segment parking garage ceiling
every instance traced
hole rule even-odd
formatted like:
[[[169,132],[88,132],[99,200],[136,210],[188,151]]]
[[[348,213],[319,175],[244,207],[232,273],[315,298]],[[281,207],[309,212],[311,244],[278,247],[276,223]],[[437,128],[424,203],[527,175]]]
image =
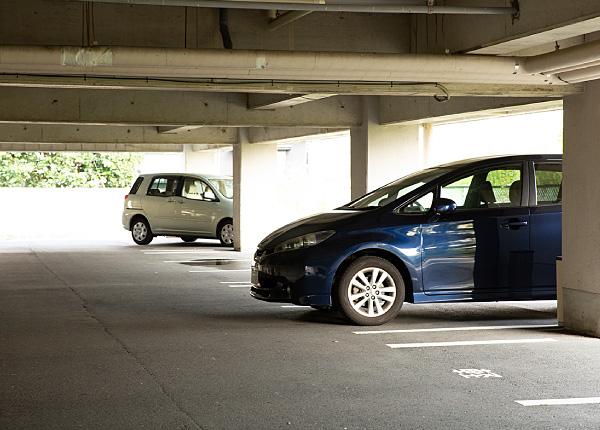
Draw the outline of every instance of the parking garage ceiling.
[[[534,101],[553,106],[564,96],[583,92],[583,82],[600,77],[600,42],[596,41],[600,23],[600,7],[592,0],[546,2],[542,1],[392,0],[270,1],[112,0],[95,1],[35,0],[27,2],[4,0],[0,5],[0,150],[13,150],[52,145],[55,150],[77,144],[84,150],[160,150],[166,144],[235,144],[239,127],[287,129],[298,135],[359,126],[361,121],[360,96],[381,96],[382,115],[388,123],[427,120],[427,111],[419,119],[392,100],[403,97],[444,102],[439,115],[451,115],[462,101],[476,97],[479,105],[499,108],[530,105]]]

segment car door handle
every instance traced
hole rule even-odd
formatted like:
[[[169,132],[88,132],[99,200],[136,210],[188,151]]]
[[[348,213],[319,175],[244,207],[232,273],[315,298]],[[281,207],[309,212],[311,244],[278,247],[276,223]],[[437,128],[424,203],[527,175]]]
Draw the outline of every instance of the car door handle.
[[[521,227],[524,227],[528,225],[528,221],[523,221],[516,219],[510,219],[504,221],[500,224],[502,228],[511,230],[518,229]]]
[[[179,198],[170,197],[165,200],[170,203],[175,202],[180,203],[184,203],[184,199],[180,198]]]

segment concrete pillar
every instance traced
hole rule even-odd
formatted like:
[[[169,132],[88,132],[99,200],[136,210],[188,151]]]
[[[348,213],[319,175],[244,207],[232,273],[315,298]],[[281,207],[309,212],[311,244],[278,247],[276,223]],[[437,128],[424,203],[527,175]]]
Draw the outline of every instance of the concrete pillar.
[[[600,337],[600,226],[599,218],[600,210],[600,183],[594,175],[597,171],[600,154],[600,81],[593,81],[585,84],[585,91],[583,95],[566,97],[564,101],[564,160],[563,199],[563,301],[564,325],[566,329],[593,336]]]
[[[273,212],[271,208],[277,191],[276,186],[277,144],[249,144],[248,128],[239,128],[239,143],[234,145],[233,158],[234,198],[234,249],[238,251],[252,251],[261,240],[274,229],[275,222],[271,219]]]
[[[429,155],[432,144],[434,137],[434,123],[426,123],[422,125],[422,137],[420,143],[420,162],[421,168],[427,167],[431,167],[431,163]]]
[[[364,96],[363,100],[362,125],[351,129],[351,197],[354,199],[400,177],[420,169],[422,156],[419,143],[419,125],[379,125],[379,96]]]

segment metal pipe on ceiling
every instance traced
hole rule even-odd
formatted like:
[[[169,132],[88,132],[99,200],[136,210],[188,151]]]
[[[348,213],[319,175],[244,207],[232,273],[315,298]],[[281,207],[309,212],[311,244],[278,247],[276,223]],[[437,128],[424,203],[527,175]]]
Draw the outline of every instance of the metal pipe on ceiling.
[[[519,59],[511,57],[500,57],[473,55],[384,54],[366,53],[275,51],[206,49],[122,47],[108,47],[31,46],[5,45],[0,47],[0,73],[14,73],[71,74],[97,76],[188,78],[296,80],[310,82],[335,81],[424,82],[519,84],[541,85],[557,81],[539,74],[515,74],[515,67]]]
[[[147,5],[211,8],[222,8],[272,10],[283,10],[333,12],[383,13],[443,14],[484,15],[513,15],[519,12],[516,7],[472,7],[421,5],[411,4],[370,4],[366,2],[361,4],[353,3],[343,3],[331,2],[315,4],[316,3],[287,2],[257,1],[199,0],[92,0],[97,3],[113,3]],[[87,0],[64,0],[82,2]]]
[[[567,72],[558,74],[558,78],[568,83],[579,83],[597,79],[600,79],[600,66],[595,66]]]
[[[568,69],[573,70],[585,68],[587,63],[595,63],[600,61],[600,40],[589,42],[582,44],[548,53],[527,58],[522,65],[522,72],[532,74],[540,73],[545,74],[553,74],[560,70],[564,70]]]
[[[269,30],[272,31],[276,30],[311,13],[313,11],[289,11],[269,21],[268,26]]]

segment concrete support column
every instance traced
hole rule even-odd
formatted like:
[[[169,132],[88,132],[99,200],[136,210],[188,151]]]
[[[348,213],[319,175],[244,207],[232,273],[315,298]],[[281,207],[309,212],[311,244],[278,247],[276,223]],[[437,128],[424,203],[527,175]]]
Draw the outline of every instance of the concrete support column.
[[[364,96],[362,104],[362,126],[351,128],[351,197],[354,199],[395,179],[420,169],[422,157],[419,142],[419,125],[380,125],[379,118],[379,96]]]
[[[235,251],[250,251],[269,233],[273,230],[272,211],[272,200],[276,194],[276,185],[277,149],[277,144],[249,144],[248,128],[239,128],[239,143],[234,145],[233,158],[234,198],[234,219]]]
[[[429,155],[430,153],[431,143],[433,142],[434,134],[434,124],[430,123],[422,124],[422,138],[420,144],[421,157],[420,159],[421,163],[420,167],[422,168],[431,166]]]
[[[600,156],[600,103],[600,81],[593,81],[585,84],[585,91],[584,95],[567,97],[564,102],[564,160],[563,199],[563,289],[564,323],[566,329],[585,334],[600,337],[600,225],[599,221],[600,207],[600,182],[596,178]]]

